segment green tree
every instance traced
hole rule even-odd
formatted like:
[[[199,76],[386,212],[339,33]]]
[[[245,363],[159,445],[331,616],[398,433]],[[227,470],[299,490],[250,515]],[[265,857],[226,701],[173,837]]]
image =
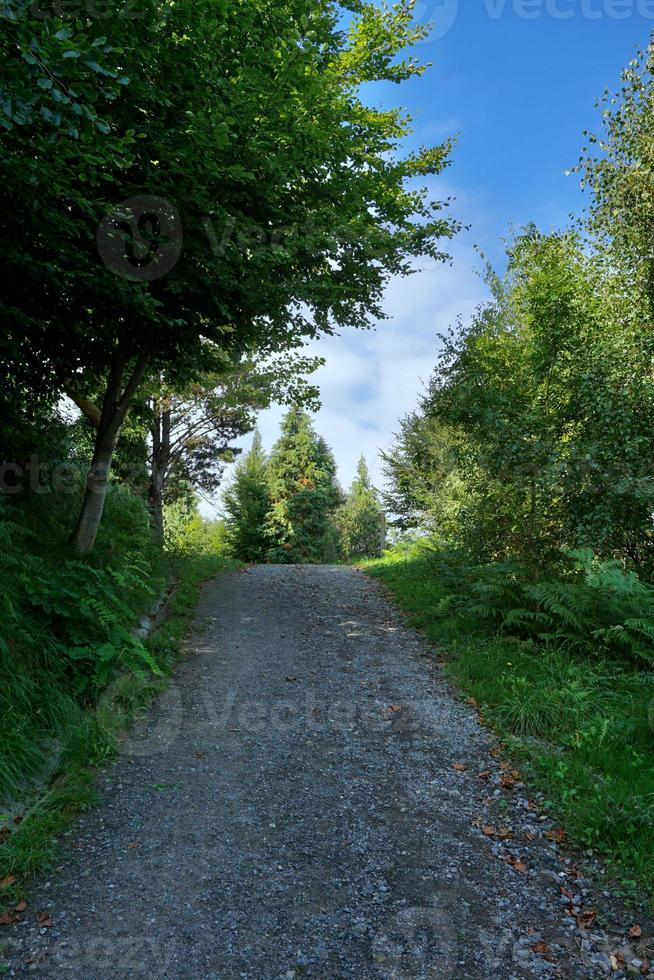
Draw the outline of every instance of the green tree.
[[[362,455],[357,467],[357,474],[344,503],[339,509],[337,517],[342,553],[346,560],[368,557],[377,557],[382,553],[385,543],[385,516],[376,490],[372,485],[366,462]]]
[[[259,432],[255,431],[252,445],[249,451],[236,465],[232,480],[224,495],[224,505],[226,513],[226,523],[231,549],[236,557],[246,562],[260,562],[265,560],[269,545],[269,540],[266,534],[266,524],[270,507],[266,457]]]
[[[333,456],[324,439],[316,435],[308,415],[299,408],[293,407],[284,418],[279,439],[273,448],[268,465],[271,506],[267,527],[270,544],[269,557],[271,561],[283,563],[319,563],[337,558],[337,541],[332,516],[343,498],[336,479],[336,468]]]
[[[603,129],[602,135],[586,133],[589,142],[582,155],[578,169],[583,175],[582,184],[591,194],[590,206],[584,222],[591,237],[593,247],[606,257],[609,275],[617,270],[624,289],[629,291],[631,309],[651,319],[654,313],[654,44],[646,51],[640,51],[623,72],[621,90],[616,94],[607,92],[601,102]]]
[[[629,298],[612,270],[608,274],[603,256],[588,253],[573,234],[544,236],[529,228],[511,247],[505,280],[489,277],[496,297],[444,340],[440,361],[416,412],[404,422],[398,441],[386,457],[391,487],[388,501],[405,527],[421,526],[481,561],[516,559],[537,575],[544,566],[560,559],[561,548],[591,548],[600,556],[651,568],[654,555],[651,514],[654,510],[654,475],[650,464],[654,448],[654,379],[650,370],[654,352],[654,333],[629,315]]]
[[[125,416],[148,376],[163,377],[173,388],[196,379],[207,339],[233,356],[286,350],[302,338],[382,318],[381,297],[389,276],[410,274],[414,255],[442,256],[440,242],[456,229],[415,180],[443,171],[450,143],[401,157],[398,151],[410,125],[402,110],[374,110],[358,96],[362,84],[378,81],[402,82],[420,74],[424,68],[402,55],[425,31],[412,26],[412,4],[406,0],[390,8],[319,0],[257,0],[243,5],[224,0],[185,0],[163,5],[145,0],[134,19],[116,7],[102,21],[103,38],[88,35],[86,13],[73,14],[66,26],[47,14],[39,20],[24,3],[0,72],[0,89],[31,103],[28,125],[12,126],[4,133],[2,184],[8,197],[1,203],[0,296],[5,326],[0,355],[6,373],[21,378],[19,391],[29,400],[30,386],[102,394],[88,490],[72,541],[79,552],[91,550],[102,514],[114,450]],[[35,38],[59,37],[61,71],[82,73],[58,83],[50,63],[30,53]],[[64,111],[40,111],[50,83],[67,100]],[[34,208],[34,186],[39,188],[39,208]],[[105,263],[98,260],[96,231]]]

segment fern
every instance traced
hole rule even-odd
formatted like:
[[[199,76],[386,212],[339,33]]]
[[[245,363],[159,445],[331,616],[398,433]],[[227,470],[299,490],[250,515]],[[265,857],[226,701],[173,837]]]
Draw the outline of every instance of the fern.
[[[533,583],[528,580],[525,572],[508,563],[501,563],[477,569],[459,589],[456,601],[467,615],[495,622],[502,631],[552,647],[598,656],[612,655],[641,664],[654,665],[654,589],[640,580],[634,572],[625,572],[617,561],[598,561],[591,551],[581,549],[566,553],[564,569],[560,578]]]

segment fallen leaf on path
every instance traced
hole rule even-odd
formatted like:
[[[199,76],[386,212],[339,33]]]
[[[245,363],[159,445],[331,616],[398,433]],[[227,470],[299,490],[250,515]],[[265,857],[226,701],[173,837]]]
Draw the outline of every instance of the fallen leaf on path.
[[[3,878],[0,882],[0,888],[6,888],[11,886],[15,883],[16,879],[15,875],[10,874]]]
[[[597,910],[588,910],[580,913],[577,917],[577,923],[581,928],[588,929],[592,927],[597,917]]]
[[[640,938],[642,935],[642,927],[639,925],[634,925],[629,931],[629,936],[632,938]]]
[[[527,874],[527,867],[523,861],[519,859],[512,856],[507,857],[507,862],[516,872],[523,874]]]
[[[20,913],[26,910],[27,908],[27,903],[25,900],[21,900],[15,907],[14,905],[14,911]]]
[[[463,764],[461,763],[457,763],[452,766],[452,767],[455,771],[459,771],[461,772],[466,771],[467,767]]]
[[[17,921],[20,917],[9,911],[0,914],[0,925],[9,925]]]
[[[549,954],[550,950],[548,944],[541,940],[535,943],[531,948],[536,953],[545,955]]]
[[[127,846],[128,849],[136,849],[140,846],[139,842],[129,842]]]
[[[483,771],[478,774],[478,778],[484,780],[489,780],[491,776],[491,772],[489,771]]]
[[[563,828],[559,828],[559,829],[546,832],[544,836],[549,840],[554,841],[558,843],[563,843],[566,839],[567,835],[565,830]]]
[[[42,928],[47,928],[52,927],[53,921],[49,913],[43,912],[38,914],[37,919]]]

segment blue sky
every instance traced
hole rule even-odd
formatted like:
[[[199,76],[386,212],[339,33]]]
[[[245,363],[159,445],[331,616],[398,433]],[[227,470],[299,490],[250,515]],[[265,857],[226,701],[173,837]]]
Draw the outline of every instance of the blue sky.
[[[459,134],[450,169],[433,183],[437,197],[455,196],[453,211],[470,228],[451,245],[452,266],[422,264],[412,279],[393,281],[387,291],[385,308],[390,317],[371,333],[352,333],[320,342],[315,349],[328,360],[317,376],[322,392],[322,408],[315,425],[334,450],[342,484],[349,485],[360,453],[365,453],[378,486],[383,481],[378,451],[390,444],[399,417],[414,407],[423,382],[429,377],[435,361],[438,336],[461,315],[465,318],[485,296],[475,244],[498,266],[502,261],[502,239],[514,228],[532,221],[544,230],[560,227],[584,205],[577,175],[564,175],[578,161],[585,129],[600,130],[601,119],[595,104],[606,88],[618,89],[621,69],[648,40],[654,25],[654,0],[417,0],[416,16],[421,22],[436,21],[436,31],[415,49],[421,60],[433,63],[426,75],[403,86],[377,86],[366,94],[377,105],[404,105],[414,119],[413,144],[435,144],[446,135]],[[272,409],[261,416],[260,430],[267,449],[276,439],[280,410]]]

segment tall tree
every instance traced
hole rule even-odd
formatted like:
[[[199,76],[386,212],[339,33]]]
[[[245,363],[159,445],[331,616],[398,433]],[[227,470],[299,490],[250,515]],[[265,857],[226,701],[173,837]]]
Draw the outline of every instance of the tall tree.
[[[654,317],[654,42],[647,51],[640,51],[623,72],[621,90],[616,94],[606,93],[601,103],[603,128],[601,135],[586,133],[589,142],[582,155],[578,169],[583,175],[582,185],[592,194],[585,223],[591,235],[593,246],[607,257],[609,271],[619,270],[624,289],[629,291],[631,307],[647,317],[651,330]]]
[[[271,505],[267,529],[270,541],[269,559],[283,563],[319,563],[336,556],[335,534],[332,516],[341,500],[341,493],[336,480],[336,471],[333,455],[322,438],[316,435],[308,415],[297,408],[291,408],[282,422],[280,438],[273,448],[268,465]]]
[[[226,524],[232,549],[236,557],[246,562],[262,562],[266,557],[269,546],[269,539],[266,533],[266,526],[270,505],[267,471],[267,462],[259,432],[255,431],[252,445],[249,451],[236,465],[232,480],[224,496],[224,505],[226,513]]]
[[[130,404],[148,376],[163,376],[173,387],[195,378],[207,338],[231,355],[285,349],[303,336],[313,337],[343,326],[363,326],[382,316],[381,297],[389,276],[410,274],[414,255],[442,256],[440,242],[456,229],[425,191],[415,190],[415,180],[444,170],[450,143],[401,158],[397,151],[410,126],[403,112],[371,109],[358,95],[361,84],[386,80],[400,82],[421,74],[423,67],[402,55],[425,31],[413,26],[410,0],[380,10],[374,3],[341,4],[333,0],[262,0],[240,5],[226,0],[184,0],[164,6],[145,0],[134,19],[118,8],[102,20],[103,39],[86,37],[86,12],[72,15],[69,27],[48,15],[40,22],[26,5],[0,73],[0,86],[40,94],[54,77],[51,66],[31,53],[33,36],[60,35],[61,61],[84,64],[82,77],[69,85],[52,81],[66,111],[34,115],[33,126],[13,126],[5,140],[2,187],[11,188],[21,220],[4,205],[0,210],[6,219],[0,258],[5,333],[0,354],[8,373],[18,368],[29,348],[33,367],[27,374],[61,391],[67,386],[82,396],[102,386],[103,395],[87,493],[72,542],[81,553],[91,550],[102,513],[115,444]],[[101,110],[86,103],[102,88]],[[40,209],[32,208],[34,186],[40,187]],[[67,123],[70,114],[81,120],[79,126]],[[107,82],[100,87],[88,84],[99,77]],[[87,58],[88,45],[100,53]]]
[[[319,404],[318,389],[305,378],[324,362],[319,358],[289,354],[275,359],[245,358],[235,364],[223,364],[180,392],[173,392],[160,383],[149,402],[152,413],[149,498],[155,528],[163,532],[163,504],[172,502],[171,486],[182,484],[208,494],[214,493],[222,480],[223,464],[234,459],[233,442],[254,429],[257,413],[274,403],[307,405],[317,409]]]
[[[385,516],[377,492],[372,484],[365,458],[361,456],[357,469],[357,473],[344,504],[338,509],[337,520],[343,557],[348,560],[359,558],[380,556],[385,544]]]

